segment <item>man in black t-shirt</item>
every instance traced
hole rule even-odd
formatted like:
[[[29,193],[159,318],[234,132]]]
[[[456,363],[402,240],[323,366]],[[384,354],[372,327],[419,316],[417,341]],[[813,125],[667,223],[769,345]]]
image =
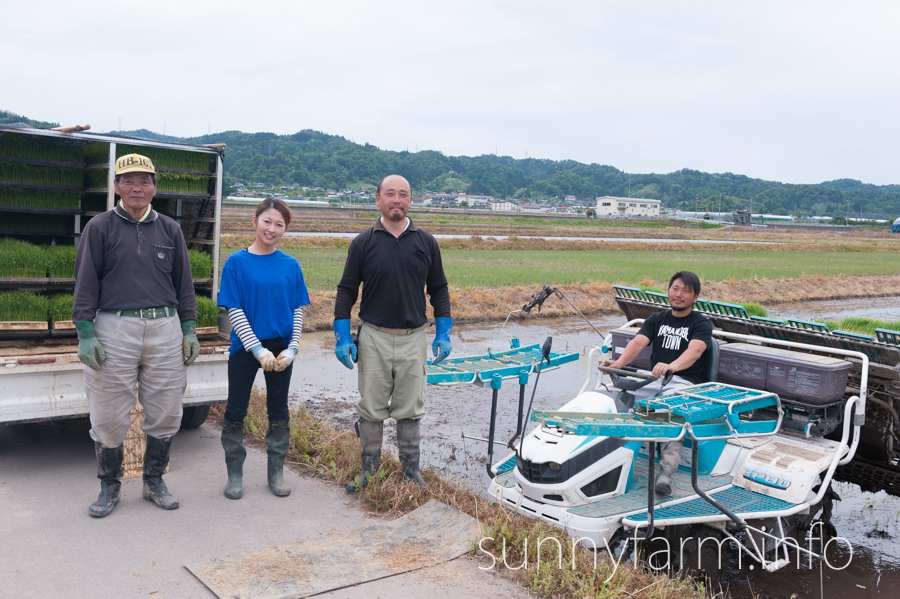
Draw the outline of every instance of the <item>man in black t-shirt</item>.
[[[665,388],[666,393],[679,388],[706,382],[703,373],[712,337],[712,325],[706,317],[692,310],[693,306],[700,294],[701,285],[698,275],[688,271],[681,271],[672,276],[669,283],[668,299],[672,309],[653,314],[645,320],[638,334],[628,344],[618,360],[603,360],[602,365],[617,368],[629,365],[649,344],[653,343],[651,353],[652,373],[658,380],[634,392],[636,401],[657,395],[660,391],[663,377],[670,371],[675,374]],[[656,482],[656,492],[663,495],[671,495],[674,488],[672,477],[680,462],[681,442],[671,442],[663,445],[660,462],[661,472]]]

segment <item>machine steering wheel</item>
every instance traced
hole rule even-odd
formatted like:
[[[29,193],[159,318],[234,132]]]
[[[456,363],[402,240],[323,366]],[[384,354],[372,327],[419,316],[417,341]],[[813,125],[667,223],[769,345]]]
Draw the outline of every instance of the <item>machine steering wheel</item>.
[[[641,388],[658,379],[650,371],[638,369],[633,367],[627,366],[620,368],[615,368],[599,365],[598,369],[602,372],[609,374],[611,380],[614,386],[623,390],[633,391]],[[667,371],[662,381],[661,387],[665,387],[671,380],[674,375],[674,371]]]

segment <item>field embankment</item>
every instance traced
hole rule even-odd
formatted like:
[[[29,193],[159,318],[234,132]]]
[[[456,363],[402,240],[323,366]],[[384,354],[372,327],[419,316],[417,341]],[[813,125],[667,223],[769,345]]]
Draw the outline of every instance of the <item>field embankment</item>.
[[[883,239],[867,232],[853,238],[837,231],[833,237],[782,240],[769,245],[712,243],[690,244],[632,241],[610,242],[566,240],[469,238],[440,240],[445,271],[450,282],[454,317],[461,322],[497,321],[527,302],[532,293],[545,284],[561,287],[585,314],[617,313],[613,285],[665,287],[669,276],[678,269],[691,270],[699,274],[704,284],[701,297],[734,303],[753,302],[769,306],[783,302],[897,295],[900,284],[896,256],[900,243],[892,238]],[[303,323],[308,330],[331,329],[335,291],[343,269],[350,238],[312,237],[284,237],[279,247],[301,261],[312,301]],[[232,252],[253,242],[250,235],[223,235],[222,263]],[[539,316],[570,316],[576,314],[565,302],[550,299]]]
[[[860,277],[825,277],[815,276],[786,280],[742,280],[705,282],[702,295],[706,298],[732,303],[753,302],[768,306],[782,302],[852,298],[857,297],[879,297],[897,295],[900,284],[900,275]],[[450,292],[454,319],[458,322],[482,322],[504,320],[512,310],[521,308],[541,286],[537,284],[512,286],[497,288],[463,288],[452,286]],[[556,285],[587,315],[612,314],[618,311],[612,282],[592,281],[587,283]],[[304,312],[304,331],[332,329],[335,290],[310,290],[312,303]],[[513,319],[578,316],[564,300],[552,298],[546,301],[540,313],[534,311],[530,316],[522,313],[514,315]],[[660,281],[643,280],[644,285],[661,286]],[[358,303],[353,312],[353,320],[358,320]],[[430,305],[427,316],[432,317]]]

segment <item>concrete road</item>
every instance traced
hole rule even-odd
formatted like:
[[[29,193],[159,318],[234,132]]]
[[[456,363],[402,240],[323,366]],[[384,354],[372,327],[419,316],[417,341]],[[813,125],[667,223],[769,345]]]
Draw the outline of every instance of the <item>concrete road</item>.
[[[287,498],[273,497],[266,483],[265,453],[250,448],[245,466],[245,494],[242,500],[232,501],[221,495],[226,476],[218,429],[206,423],[198,429],[180,432],[173,442],[170,471],[164,479],[182,506],[168,513],[142,498],[140,478],[124,480],[120,502],[108,518],[92,519],[86,510],[99,491],[93,445],[84,426],[57,427],[42,425],[0,426],[0,596],[21,598],[40,597],[92,598],[149,597],[156,599],[216,597],[183,566],[201,560],[301,541],[330,533],[360,530],[374,521],[337,486],[290,472],[285,475],[294,492]],[[479,570],[476,559],[465,557],[448,563],[322,595],[329,597],[396,597],[398,592],[432,599],[458,597],[521,597],[528,592],[503,578]]]

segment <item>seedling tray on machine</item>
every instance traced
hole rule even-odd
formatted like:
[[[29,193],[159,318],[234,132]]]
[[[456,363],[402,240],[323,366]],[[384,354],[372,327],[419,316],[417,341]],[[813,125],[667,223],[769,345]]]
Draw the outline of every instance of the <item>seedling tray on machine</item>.
[[[538,362],[541,358],[541,345],[536,344],[494,353],[489,351],[486,355],[481,355],[446,359],[436,365],[431,361],[427,361],[427,383],[432,384],[452,385],[472,383],[481,386],[489,386],[493,375],[498,374],[505,379],[517,377],[524,370],[530,374],[536,370]],[[557,368],[564,364],[578,359],[578,353],[556,353],[550,352],[550,363],[543,366],[544,371]]]

